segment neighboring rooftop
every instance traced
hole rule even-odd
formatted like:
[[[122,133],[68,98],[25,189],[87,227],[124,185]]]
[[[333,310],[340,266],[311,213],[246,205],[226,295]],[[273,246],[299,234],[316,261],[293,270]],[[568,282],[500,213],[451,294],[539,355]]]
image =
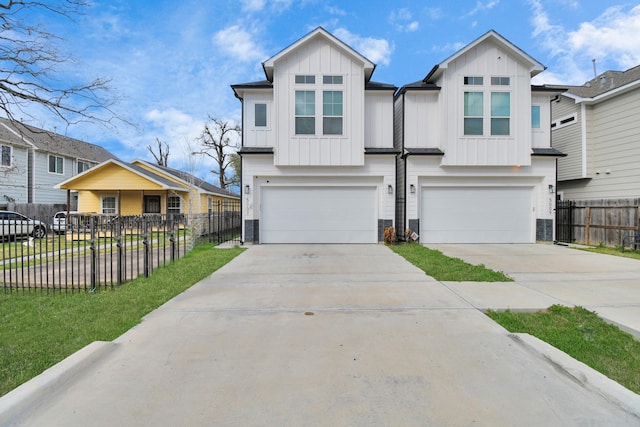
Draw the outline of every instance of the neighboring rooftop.
[[[617,71],[609,70],[604,72],[593,79],[580,86],[565,86],[568,88],[568,92],[582,98],[593,98],[626,85],[640,80],[640,65],[639,65],[624,71]]]
[[[0,140],[16,146],[33,147],[44,152],[56,154],[64,156],[93,161],[99,163],[116,157],[105,149],[100,146],[27,125],[21,122],[0,117]]]

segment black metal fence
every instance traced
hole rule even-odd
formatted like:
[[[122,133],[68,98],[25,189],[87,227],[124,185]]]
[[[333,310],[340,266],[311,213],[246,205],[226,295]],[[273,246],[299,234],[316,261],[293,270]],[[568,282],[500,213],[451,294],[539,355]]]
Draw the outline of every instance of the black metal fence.
[[[148,277],[156,268],[166,265],[183,256],[198,243],[207,242],[218,244],[226,242],[240,243],[241,225],[239,203],[219,202],[208,214],[194,215],[173,214],[165,215],[121,216],[95,215],[70,215],[64,223],[48,224],[46,236],[38,238],[39,233],[25,232],[21,224],[11,224],[5,220],[0,225],[2,233],[0,269],[0,277],[4,292],[21,291],[37,291],[42,293],[92,291],[114,287],[142,275]]]
[[[575,241],[574,232],[574,218],[575,202],[569,201],[562,201],[558,200],[556,203],[556,242],[572,243]]]

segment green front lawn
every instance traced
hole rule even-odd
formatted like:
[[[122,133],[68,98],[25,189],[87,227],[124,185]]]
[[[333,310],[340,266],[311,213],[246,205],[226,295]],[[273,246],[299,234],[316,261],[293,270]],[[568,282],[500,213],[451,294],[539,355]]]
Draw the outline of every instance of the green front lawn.
[[[599,318],[597,314],[580,307],[571,308],[555,305],[545,311],[534,313],[516,313],[509,311],[501,312],[491,311],[486,314],[508,330],[515,333],[528,333],[548,343],[626,387],[636,393],[640,393],[640,342],[627,333]]]
[[[200,246],[172,264],[159,268],[148,278],[139,278],[111,291],[46,296],[17,293],[0,294],[0,391],[1,396],[94,341],[111,341],[139,323],[144,316],[220,268],[242,252],[242,248],[218,249],[209,244]]]
[[[469,264],[458,258],[453,258],[446,256],[441,252],[437,250],[431,249],[416,243],[405,243],[403,244],[389,245],[390,249],[403,257],[417,267],[421,269],[428,275],[440,281],[462,281],[485,282],[509,282],[513,280],[501,272],[497,272],[487,268],[482,265],[475,265]]]

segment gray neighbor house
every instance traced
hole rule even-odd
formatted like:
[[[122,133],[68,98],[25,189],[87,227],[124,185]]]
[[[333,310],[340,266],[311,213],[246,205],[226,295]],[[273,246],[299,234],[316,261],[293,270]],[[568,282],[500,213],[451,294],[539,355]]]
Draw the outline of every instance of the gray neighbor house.
[[[557,191],[559,199],[572,202],[577,210],[572,216],[576,223],[574,241],[585,243],[595,243],[620,244],[622,237],[639,230],[640,220],[640,64],[625,71],[606,71],[580,86],[564,86],[568,89],[552,102],[552,146],[568,155],[558,159]]]
[[[96,165],[115,156],[102,147],[4,118],[0,118],[0,209],[6,209],[18,204],[66,205],[68,201],[66,190],[53,189],[55,185]],[[70,209],[74,209],[77,203],[77,195],[70,200]]]

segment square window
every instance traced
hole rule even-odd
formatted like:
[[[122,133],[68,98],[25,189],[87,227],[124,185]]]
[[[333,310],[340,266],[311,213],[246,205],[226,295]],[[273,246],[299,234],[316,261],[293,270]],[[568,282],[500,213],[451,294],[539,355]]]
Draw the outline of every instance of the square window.
[[[295,117],[295,133],[299,135],[303,135],[307,134],[311,135],[315,134],[315,117]]]
[[[79,174],[89,169],[91,166],[88,162],[84,162],[79,160],[77,162],[77,173]]]
[[[464,118],[464,135],[483,135],[483,118]]]
[[[505,136],[510,134],[510,123],[509,125],[510,119],[508,118],[491,118],[491,135],[503,135]]]

